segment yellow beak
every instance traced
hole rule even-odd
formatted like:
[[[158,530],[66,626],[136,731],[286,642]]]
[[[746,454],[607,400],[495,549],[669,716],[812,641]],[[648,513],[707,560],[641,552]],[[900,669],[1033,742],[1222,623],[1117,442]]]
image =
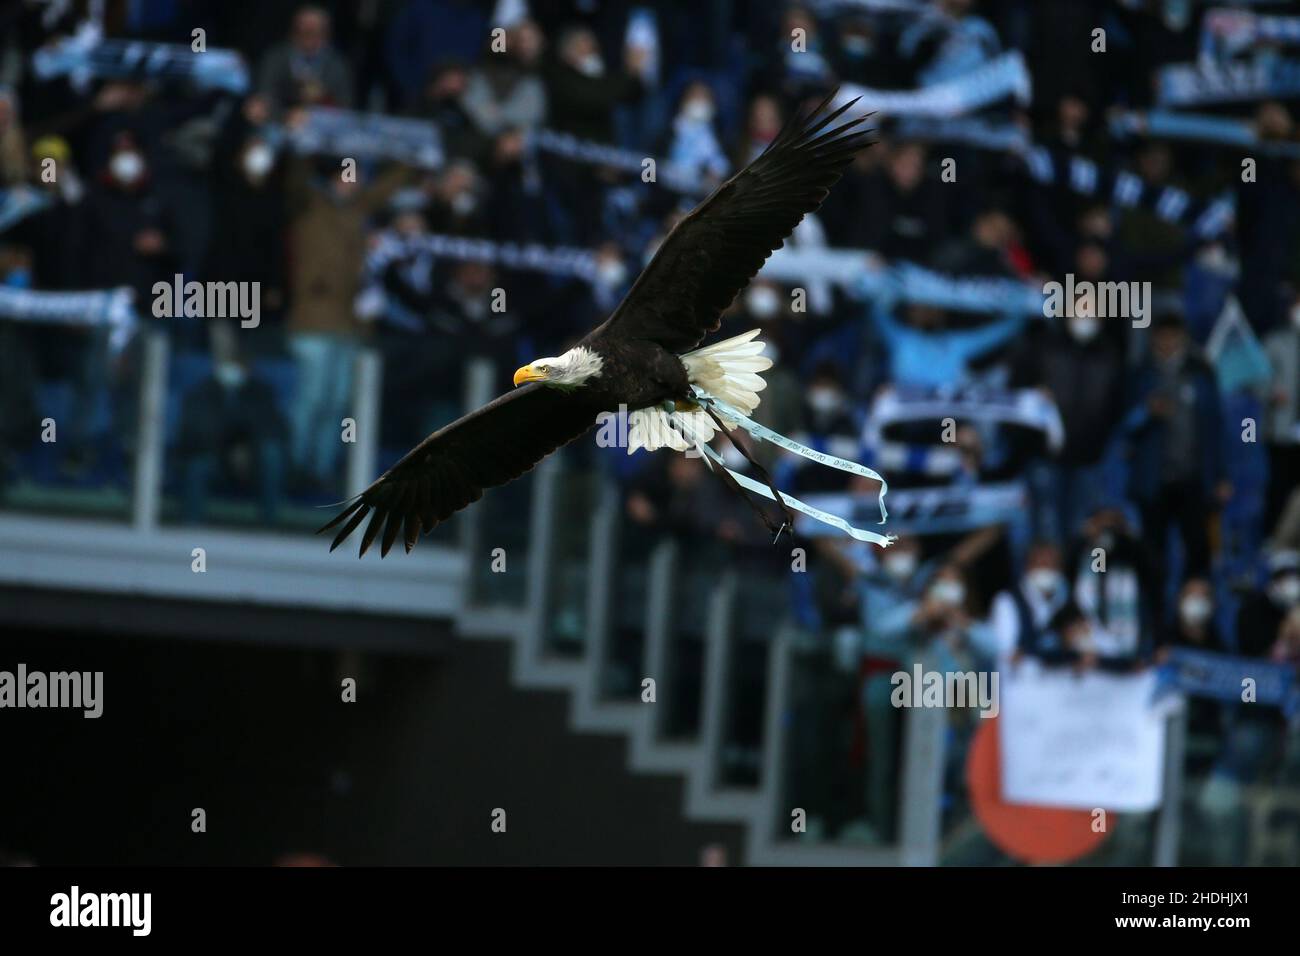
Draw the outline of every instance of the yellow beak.
[[[537,371],[531,364],[520,368],[516,371],[513,378],[513,382],[516,387],[527,382],[540,381],[544,380],[546,376],[542,373]]]

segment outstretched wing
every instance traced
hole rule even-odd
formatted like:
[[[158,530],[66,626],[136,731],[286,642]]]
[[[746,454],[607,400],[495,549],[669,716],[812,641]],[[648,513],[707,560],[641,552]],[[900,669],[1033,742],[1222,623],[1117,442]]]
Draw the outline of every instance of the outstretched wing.
[[[806,214],[818,208],[855,154],[869,143],[869,131],[856,128],[865,116],[828,129],[857,99],[828,113],[833,94],[807,116],[793,118],[760,156],[722,185],[674,227],[616,311],[593,335],[605,333],[653,341],[676,354],[695,348],[707,333],[718,330],[721,314]]]
[[[331,544],[332,552],[370,515],[358,553],[362,556],[382,530],[381,557],[401,534],[409,554],[419,536],[481,497],[484,489],[506,483],[524,473],[557,448],[582,435],[595,424],[597,410],[576,395],[533,383],[501,396],[430,435],[346,506],[345,510],[319,530],[318,534],[343,524]]]

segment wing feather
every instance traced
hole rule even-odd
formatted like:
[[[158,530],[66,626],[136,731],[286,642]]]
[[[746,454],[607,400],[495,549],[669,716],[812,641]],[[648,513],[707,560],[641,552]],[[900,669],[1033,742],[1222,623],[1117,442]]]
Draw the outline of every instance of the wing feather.
[[[858,101],[853,100],[836,109],[829,109],[834,93],[807,115],[793,118],[763,153],[715,191],[672,230],[618,308],[596,332],[651,340],[678,354],[696,347],[708,333],[718,329],[720,316],[775,249],[779,249],[803,216],[819,207],[856,153],[869,144],[870,131],[857,128],[867,117],[859,117],[837,125],[831,125]]]
[[[594,425],[598,410],[578,396],[533,383],[506,394],[429,436],[357,497],[319,531],[327,531],[342,525],[330,546],[333,551],[369,517],[358,552],[363,555],[380,535],[380,555],[386,555],[400,534],[409,553],[419,536],[482,496],[483,489],[506,483],[526,472],[555,449],[582,435]]]

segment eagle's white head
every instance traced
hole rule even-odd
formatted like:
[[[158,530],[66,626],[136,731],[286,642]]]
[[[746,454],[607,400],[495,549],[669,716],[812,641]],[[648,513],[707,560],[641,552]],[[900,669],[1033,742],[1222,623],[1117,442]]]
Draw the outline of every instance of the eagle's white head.
[[[583,385],[590,379],[600,375],[603,363],[598,353],[584,346],[579,346],[571,349],[559,356],[540,358],[516,371],[513,380],[515,387],[530,381],[542,382],[551,386],[571,388]]]

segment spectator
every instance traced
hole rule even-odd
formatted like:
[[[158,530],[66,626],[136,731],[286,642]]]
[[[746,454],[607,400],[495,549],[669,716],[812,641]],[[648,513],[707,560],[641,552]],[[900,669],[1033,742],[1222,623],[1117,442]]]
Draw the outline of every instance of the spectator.
[[[1071,591],[1080,616],[1073,622],[1062,622],[1063,633],[1071,634],[1077,647],[1094,660],[1104,659],[1112,666],[1123,670],[1148,657],[1160,621],[1162,604],[1159,559],[1153,554],[1150,534],[1137,534],[1123,508],[1107,501],[1088,517],[1066,568],[1071,577]]]
[[[1268,578],[1264,592],[1253,592],[1245,597],[1239,609],[1236,625],[1237,645],[1241,653],[1256,657],[1270,657],[1286,616],[1300,605],[1300,554],[1294,551],[1275,550],[1268,557]]]
[[[285,218],[281,177],[282,164],[270,140],[268,104],[258,95],[246,99],[239,110],[232,112],[213,146],[212,193],[214,198],[212,230],[204,272],[209,281],[258,283],[262,316],[258,329],[245,329],[244,342],[262,352],[279,351],[271,326],[279,326],[271,317],[277,317],[285,304],[284,250]]]
[[[1265,526],[1272,526],[1280,518],[1288,496],[1300,483],[1300,295],[1296,295],[1291,305],[1287,324],[1271,333],[1265,343],[1272,374],[1266,430],[1269,465],[1269,482],[1264,517]]]
[[[643,47],[629,47],[622,70],[608,69],[594,33],[585,27],[574,26],[567,29],[559,37],[556,51],[544,68],[550,112],[554,128],[597,143],[610,143],[613,139],[612,117],[615,105],[639,97],[644,90],[638,72],[645,54]]]
[[[1180,317],[1164,313],[1153,325],[1151,355],[1136,372],[1131,407],[1124,424],[1131,445],[1130,490],[1142,513],[1143,532],[1163,556],[1170,530],[1175,529],[1183,547],[1187,575],[1206,575],[1210,569],[1209,518],[1232,491],[1226,479],[1225,461],[1228,451],[1225,445],[1218,386],[1211,368],[1192,348]],[[1164,582],[1157,593],[1164,597]]]
[[[1026,316],[1021,311],[974,329],[950,329],[942,310],[917,303],[909,306],[907,323],[899,322],[892,313],[893,302],[882,296],[870,313],[874,326],[888,353],[891,379],[895,384],[933,387],[958,385],[968,379],[970,362],[1003,346],[1024,327]]]
[[[430,67],[427,79],[411,111],[417,117],[431,121],[437,128],[445,151],[450,158],[474,160],[483,155],[485,139],[480,133],[468,111],[465,99],[469,87],[470,75],[463,61],[451,57],[437,62]]]
[[[1093,512],[1105,490],[1104,458],[1123,415],[1124,357],[1113,336],[1104,333],[1103,320],[1094,315],[1095,310],[1080,302],[1073,315],[1025,340],[1015,360],[1014,385],[1046,389],[1059,411],[1064,431],[1064,442],[1057,454],[1037,467],[1035,475],[1036,524],[1040,534],[1062,543],[1074,538],[1085,516]]]
[[[349,109],[352,103],[352,75],[346,60],[330,46],[331,22],[329,14],[323,9],[315,6],[302,6],[294,14],[289,40],[268,51],[263,58],[258,72],[258,90],[265,98],[272,112],[278,115],[290,108],[304,106],[331,106]]]
[[[1000,51],[1000,40],[992,25],[982,18],[971,14],[972,0],[941,0],[937,5],[940,16],[919,17],[903,33],[899,41],[900,53],[917,65],[916,84],[926,86],[957,79],[971,72]]]
[[[290,424],[290,459],[299,484],[320,488],[332,486],[340,451],[339,430],[351,396],[353,366],[362,330],[354,313],[354,303],[360,288],[367,220],[410,178],[405,170],[393,169],[368,184],[363,167],[357,168],[357,177],[345,176],[335,160],[308,161],[300,158],[293,160],[288,171],[290,207],[291,304],[287,319],[289,350],[296,364],[297,388]]]
[[[915,143],[900,143],[890,148],[884,160],[884,176],[876,180],[876,188],[870,196],[868,208],[872,209],[869,231],[864,235],[865,245],[890,260],[900,259],[921,263],[928,262],[931,254],[947,230],[944,197],[935,181],[926,178],[927,156],[925,148]]]
[[[1061,627],[1070,597],[1070,582],[1064,574],[1061,549],[1053,543],[1044,541],[1033,546],[1027,555],[1024,573],[1020,581],[995,596],[991,609],[991,626],[995,645],[1000,658],[1020,653],[1040,656],[1059,652],[1063,646]]]
[[[194,387],[183,401],[176,452],[183,483],[183,517],[187,523],[200,523],[206,518],[209,495],[219,481],[256,490],[261,522],[274,525],[283,492],[286,428],[269,387],[251,375],[242,360],[232,358],[216,363],[210,376]]]
[[[535,23],[525,19],[507,31],[505,54],[488,56],[483,64],[471,73],[462,96],[463,108],[481,135],[494,138],[508,131],[530,131],[540,126],[546,117],[547,107],[545,86],[538,75],[543,47],[543,38]]]
[[[133,289],[140,303],[152,303],[154,282],[171,281],[176,268],[169,237],[173,215],[153,187],[151,161],[132,133],[123,130],[116,137],[107,163],[89,190],[87,201],[87,244],[97,251],[90,263],[87,278],[92,287],[105,288],[126,285]]]
[[[688,176],[696,177],[711,187],[715,186],[725,178],[729,170],[728,161],[719,143],[716,127],[714,94],[707,84],[695,81],[687,86],[682,96],[679,108],[673,120],[667,150],[668,159]]]

